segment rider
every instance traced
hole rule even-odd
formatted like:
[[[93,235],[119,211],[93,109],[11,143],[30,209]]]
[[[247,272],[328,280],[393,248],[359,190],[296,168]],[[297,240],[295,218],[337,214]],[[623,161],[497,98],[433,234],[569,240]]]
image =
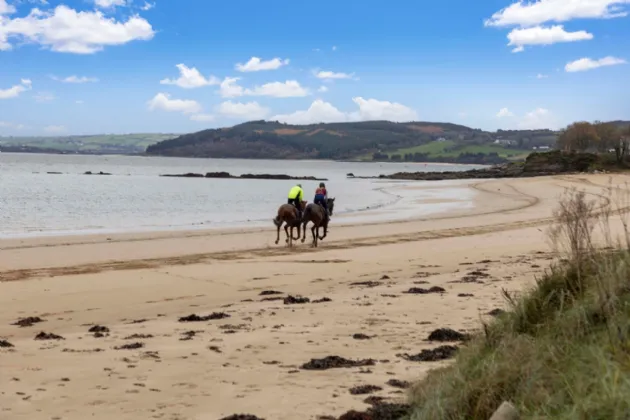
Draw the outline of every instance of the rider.
[[[327,204],[327,198],[328,200],[327,192],[325,184],[321,182],[315,192],[314,203],[320,205],[325,209],[328,220],[330,216]]]
[[[288,196],[288,204],[292,204],[298,209],[298,215],[301,219],[301,213],[302,211],[301,204],[303,200],[303,192],[301,184],[298,184],[290,189]]]

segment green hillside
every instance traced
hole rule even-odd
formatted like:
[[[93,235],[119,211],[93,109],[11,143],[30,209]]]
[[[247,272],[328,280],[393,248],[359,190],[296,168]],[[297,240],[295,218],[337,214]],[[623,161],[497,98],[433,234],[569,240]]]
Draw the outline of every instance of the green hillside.
[[[212,129],[184,135],[171,140],[161,142],[147,148],[148,155],[230,158],[373,160],[397,160],[434,161],[461,163],[497,163],[506,161],[508,157],[522,155],[536,146],[550,146],[555,143],[556,133],[550,130],[533,130],[489,132],[449,123],[421,122],[399,123],[384,121],[376,121],[303,125],[290,125],[272,121],[253,121],[228,128]],[[497,139],[502,140],[505,144],[494,144]]]
[[[19,147],[34,148],[72,153],[99,154],[143,154],[148,146],[164,140],[170,139],[177,136],[177,134],[138,133],[134,134],[115,135],[109,134],[95,135],[75,136],[35,137],[0,137],[0,146],[11,147]]]

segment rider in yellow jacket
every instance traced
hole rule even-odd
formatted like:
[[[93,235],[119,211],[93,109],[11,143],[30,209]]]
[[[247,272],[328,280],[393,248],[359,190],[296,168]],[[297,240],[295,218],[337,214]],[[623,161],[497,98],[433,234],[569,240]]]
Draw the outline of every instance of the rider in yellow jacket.
[[[303,200],[304,195],[301,184],[297,184],[297,185],[291,188],[288,195],[288,204],[293,204],[298,210],[300,217],[302,212],[301,204]]]

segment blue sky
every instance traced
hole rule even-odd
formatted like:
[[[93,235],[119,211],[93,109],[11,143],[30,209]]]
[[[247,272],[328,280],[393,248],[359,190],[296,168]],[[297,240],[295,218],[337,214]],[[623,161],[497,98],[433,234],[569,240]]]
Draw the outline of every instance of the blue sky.
[[[242,0],[220,1],[198,0],[0,0],[0,135],[43,135],[149,132],[187,132],[232,125],[251,119],[276,119],[290,123],[305,123],[380,119],[454,122],[482,129],[558,128],[577,120],[630,119],[630,0],[541,0],[521,3],[510,0],[453,0],[440,2],[351,0],[314,2]]]

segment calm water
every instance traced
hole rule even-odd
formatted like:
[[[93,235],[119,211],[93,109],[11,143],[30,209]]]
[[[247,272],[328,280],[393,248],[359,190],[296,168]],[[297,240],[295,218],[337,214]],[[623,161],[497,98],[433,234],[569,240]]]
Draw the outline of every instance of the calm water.
[[[347,223],[412,217],[446,209],[450,206],[471,206],[472,193],[455,182],[444,183],[444,188],[427,190],[410,189],[405,186],[419,183],[347,179],[346,174],[351,172],[358,176],[367,176],[404,171],[427,171],[466,170],[472,167],[432,164],[352,163],[321,161],[284,161],[102,156],[11,154],[0,154],[0,237],[62,234],[155,230],[185,228],[221,228],[237,226],[269,226],[278,206],[286,201],[286,195],[294,181],[165,178],[157,175],[171,173],[225,171],[238,175],[245,173],[278,173],[300,176],[309,175],[326,178],[329,195],[336,197],[335,219]],[[455,198],[460,203],[422,204],[424,199]],[[310,202],[317,182],[303,181],[306,197]],[[85,171],[113,173],[113,176],[85,176]],[[62,172],[57,175],[46,172]]]

